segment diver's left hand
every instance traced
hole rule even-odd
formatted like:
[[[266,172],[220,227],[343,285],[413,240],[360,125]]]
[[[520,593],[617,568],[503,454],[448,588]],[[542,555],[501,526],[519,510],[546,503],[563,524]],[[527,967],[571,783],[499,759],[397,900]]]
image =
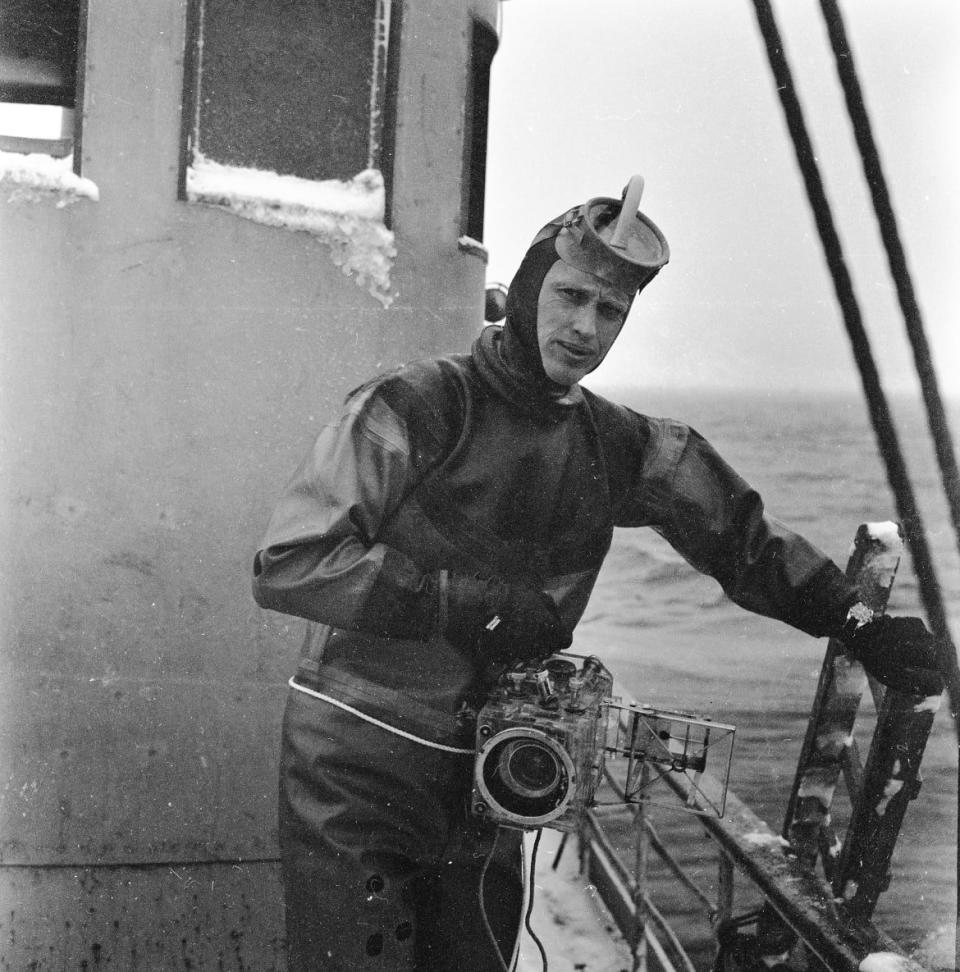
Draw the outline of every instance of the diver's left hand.
[[[939,670],[935,640],[920,618],[879,616],[851,631],[844,631],[840,636],[852,657],[861,662],[866,670],[880,682],[900,692],[920,696],[939,696],[945,685]]]

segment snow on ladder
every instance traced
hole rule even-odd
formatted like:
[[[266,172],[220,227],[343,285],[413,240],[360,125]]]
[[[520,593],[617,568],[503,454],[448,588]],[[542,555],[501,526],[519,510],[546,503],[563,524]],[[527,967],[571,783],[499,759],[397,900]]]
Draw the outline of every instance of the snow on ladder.
[[[880,895],[889,885],[889,865],[908,803],[919,791],[919,766],[939,700],[906,695],[869,680],[879,716],[865,767],[861,764],[853,736],[854,724],[868,678],[861,665],[844,654],[842,643],[832,638],[828,646],[789,802],[783,832],[805,868],[814,869],[819,858],[835,895],[843,899],[849,915],[869,919]],[[847,568],[847,578],[857,584],[862,600],[875,611],[884,612],[902,551],[901,534],[894,523],[860,525]],[[842,772],[853,809],[843,841],[831,829],[830,816],[834,793]]]

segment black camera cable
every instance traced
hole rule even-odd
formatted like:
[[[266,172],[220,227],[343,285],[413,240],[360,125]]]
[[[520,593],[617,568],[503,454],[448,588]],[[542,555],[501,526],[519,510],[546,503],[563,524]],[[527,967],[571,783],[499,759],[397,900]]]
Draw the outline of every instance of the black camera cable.
[[[528,903],[524,923],[526,930],[536,945],[541,955],[543,972],[548,972],[548,959],[543,944],[532,928],[531,920],[534,903],[535,887],[535,870],[538,850],[542,834],[542,828],[538,828],[536,834],[531,852],[529,872],[529,892]]]
[[[498,827],[496,835],[481,872],[478,893],[478,902],[485,929],[503,972],[514,972],[519,955],[520,938],[523,929],[518,929],[516,946],[509,966],[505,961],[498,942],[490,924],[484,901],[484,886],[486,874],[499,840],[500,828]],[[523,923],[524,927],[536,945],[540,953],[543,972],[548,972],[548,960],[543,944],[532,928],[531,919],[534,904],[536,859],[543,828],[538,827],[531,852],[529,871],[529,894]],[[526,867],[522,868],[526,873]]]

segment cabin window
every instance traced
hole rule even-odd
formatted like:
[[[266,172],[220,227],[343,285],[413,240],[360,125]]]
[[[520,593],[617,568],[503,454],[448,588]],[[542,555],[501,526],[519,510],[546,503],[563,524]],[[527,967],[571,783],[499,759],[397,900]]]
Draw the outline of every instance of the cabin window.
[[[470,59],[465,110],[464,139],[464,158],[462,184],[462,232],[470,241],[483,242],[484,205],[486,173],[490,75],[492,62],[498,43],[496,32],[486,25],[474,20],[472,25]]]
[[[314,234],[329,246],[332,262],[386,306],[394,299],[390,276],[396,251],[389,224],[396,58],[387,56],[398,34],[399,1],[381,0],[192,0],[189,13],[179,197],[192,203],[213,206],[261,224]]]
[[[185,116],[185,169],[201,158],[222,165],[317,181],[350,179],[367,169],[387,170],[392,121],[387,58],[391,28],[390,0],[293,0],[195,0],[191,12],[192,60]]]
[[[78,133],[75,121],[78,98],[85,6],[84,0],[3,0],[0,4],[0,151],[29,154],[40,153],[64,159],[74,153]]]

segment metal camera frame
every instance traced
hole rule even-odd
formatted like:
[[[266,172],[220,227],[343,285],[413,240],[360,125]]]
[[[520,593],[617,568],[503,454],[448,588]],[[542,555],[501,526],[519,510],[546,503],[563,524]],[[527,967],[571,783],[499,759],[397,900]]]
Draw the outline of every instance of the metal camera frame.
[[[645,802],[699,814],[723,817],[736,727],[681,711],[623,702],[612,694],[613,677],[595,656],[564,655],[551,657],[541,666],[519,666],[503,674],[478,717],[471,812],[506,826],[521,829],[550,828],[571,831],[578,829],[587,810],[596,805],[627,805]],[[524,794],[516,787],[512,805],[490,787],[496,773],[507,786],[512,773],[502,772],[493,761],[504,754],[504,744],[523,739],[550,753],[558,768],[556,802],[538,812],[522,812],[521,801],[548,797],[548,792]],[[679,803],[674,789],[665,784],[670,773],[685,776],[687,798]],[[595,795],[606,778],[615,799],[598,801]],[[550,663],[557,672],[562,663],[564,675],[551,680]],[[576,661],[584,663],[576,672]]]

